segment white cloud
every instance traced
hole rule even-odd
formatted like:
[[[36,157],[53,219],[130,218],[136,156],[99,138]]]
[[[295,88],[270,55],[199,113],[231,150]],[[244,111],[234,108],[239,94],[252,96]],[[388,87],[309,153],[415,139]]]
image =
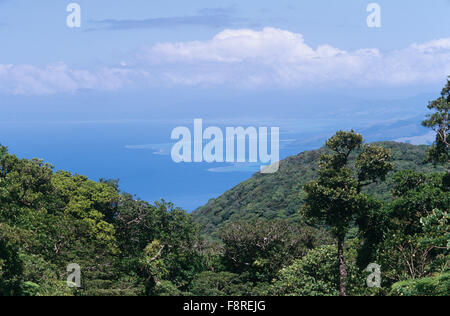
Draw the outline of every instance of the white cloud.
[[[178,65],[165,71],[166,78],[178,84],[224,84],[228,83],[243,86],[274,85],[293,87],[333,82],[341,84],[353,84],[362,85],[385,84],[391,85],[402,84],[440,82],[450,73],[450,39],[441,39],[419,44],[413,44],[406,48],[384,53],[375,48],[347,51],[324,44],[315,49],[306,44],[302,35],[274,28],[265,28],[261,31],[247,30],[226,30],[215,36],[212,40],[202,42],[198,41],[174,43],[162,43],[143,50],[138,57],[143,64],[152,65]]]
[[[450,50],[450,38],[446,38],[442,39],[434,40],[421,44],[415,44],[411,45],[411,48],[422,53],[432,53],[442,51],[446,51]]]
[[[348,86],[401,85],[438,83],[443,81],[450,73],[450,38],[437,39],[424,43],[415,43],[403,49],[386,52],[382,52],[375,48],[363,48],[353,51],[348,51],[325,44],[314,48],[307,44],[301,34],[279,29],[268,27],[258,31],[248,29],[224,30],[208,41],[196,41],[172,43],[160,43],[140,50],[138,54],[126,61],[122,61],[117,67],[88,70],[73,69],[64,64],[57,64],[44,67],[37,67],[29,65],[0,65],[0,92],[20,94],[44,94],[62,92],[71,92],[81,89],[116,90],[127,86],[148,85],[233,85],[239,87],[314,87],[318,85]]]
[[[244,29],[238,30],[226,30],[218,34],[210,41],[203,42],[197,41],[192,42],[170,43],[166,43],[158,44],[143,52],[143,57],[152,63],[169,62],[207,62],[230,63],[237,63],[247,61],[255,61],[263,64],[268,63],[292,62],[313,57],[316,55],[313,49],[306,45],[301,34],[297,34],[286,31],[270,28],[266,28],[262,31],[256,31]]]
[[[63,63],[58,63],[42,67],[38,67],[30,65],[4,65],[0,64],[0,92],[11,94],[42,94],[69,93],[83,89],[106,90],[116,90],[133,83],[133,78],[139,75],[144,76],[145,72],[121,68],[108,68],[106,67],[94,70],[73,69]]]

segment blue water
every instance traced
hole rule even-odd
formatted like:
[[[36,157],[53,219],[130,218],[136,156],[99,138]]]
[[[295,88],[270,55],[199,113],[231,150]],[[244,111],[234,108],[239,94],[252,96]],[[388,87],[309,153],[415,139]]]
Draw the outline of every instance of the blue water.
[[[230,164],[185,163],[175,164],[168,153],[170,149],[170,134],[173,128],[180,125],[192,128],[194,118],[203,118],[205,127],[212,126],[280,126],[281,158],[309,149],[320,147],[324,140],[338,129],[355,128],[364,133],[368,141],[396,139],[400,137],[420,135],[427,133],[420,126],[428,96],[422,96],[408,101],[400,100],[389,102],[370,102],[345,98],[333,98],[333,106],[320,106],[326,99],[305,98],[293,95],[256,95],[249,94],[229,96],[223,95],[181,94],[119,95],[98,95],[86,93],[74,96],[30,97],[0,97],[0,143],[9,147],[9,151],[25,158],[38,157],[54,165],[56,170],[61,169],[85,175],[94,180],[101,178],[120,179],[121,190],[131,193],[144,200],[153,201],[163,198],[189,211],[193,210],[248,178],[257,170],[254,166],[234,167]]]

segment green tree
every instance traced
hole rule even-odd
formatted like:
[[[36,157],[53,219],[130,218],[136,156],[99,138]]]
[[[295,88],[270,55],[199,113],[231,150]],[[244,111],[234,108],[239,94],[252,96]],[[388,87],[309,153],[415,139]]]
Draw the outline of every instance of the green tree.
[[[441,211],[435,208],[432,213],[426,217],[421,219],[421,223],[423,227],[424,232],[426,233],[426,237],[423,238],[422,243],[426,244],[438,249],[446,250],[446,257],[447,267],[445,268],[450,268],[449,263],[450,265],[449,249],[450,251],[450,216],[448,211]]]
[[[428,108],[436,112],[427,115],[428,119],[423,121],[422,124],[426,127],[433,129],[436,133],[436,139],[428,153],[427,161],[430,162],[441,163],[446,165],[448,171],[449,171],[450,153],[449,154],[450,134],[450,119],[449,115],[450,103],[450,80],[447,80],[447,84],[443,89],[439,98],[429,103]]]
[[[339,288],[339,269],[338,264],[335,259],[337,254],[336,248],[330,245],[316,248],[308,252],[306,256],[295,261],[289,266],[280,270],[277,278],[273,285],[273,293],[277,295],[288,296],[332,296],[339,295],[338,286]]]
[[[7,225],[0,223],[0,296],[22,295],[22,292],[20,286],[23,279],[23,263],[19,255],[19,248],[14,236],[14,229],[13,229]]]
[[[201,252],[202,240],[199,233],[199,226],[193,222],[192,216],[170,203],[164,201],[156,202],[154,206],[144,201],[134,200],[130,194],[121,194],[117,215],[114,220],[114,224],[117,230],[118,243],[121,250],[121,258],[124,268],[130,272],[137,271],[138,275],[145,287],[144,293],[148,295],[155,295],[170,294],[177,295],[187,289],[191,280],[195,277],[195,275],[203,270],[204,262]]]
[[[275,295],[290,296],[335,296],[339,295],[339,266],[336,260],[337,252],[336,247],[329,245],[324,245],[311,250],[303,257],[294,261],[290,266],[280,270],[272,286],[271,294]],[[354,240],[348,243],[347,252],[347,267],[349,275],[347,290],[350,295],[364,295],[369,293],[365,287],[365,274],[360,272],[356,264],[356,252],[358,240]]]
[[[393,169],[392,154],[389,150],[373,145],[363,144],[363,137],[353,131],[349,132],[340,131],[327,141],[326,145],[330,152],[321,156],[319,165],[320,167],[318,179],[304,186],[304,190],[307,194],[306,200],[301,212],[308,218],[322,221],[331,228],[333,235],[337,238],[339,271],[340,280],[339,285],[340,295],[345,296],[347,272],[344,254],[344,245],[345,237],[350,227],[351,223],[355,221],[359,215],[370,210],[374,205],[372,199],[361,192],[362,188],[380,180],[384,180],[388,172]],[[354,164],[350,164],[350,158],[351,154],[358,154]]]
[[[240,275],[225,271],[219,272],[206,271],[197,275],[191,284],[190,293],[196,296],[248,296],[252,291],[252,284],[248,282],[244,282],[241,278]]]
[[[450,290],[450,273],[446,273],[422,279],[404,281],[396,283],[392,286],[392,294],[399,296],[449,296]]]
[[[324,242],[327,238],[326,234],[309,227],[289,222],[285,220],[272,220],[259,219],[248,222],[246,221],[241,221],[230,224],[220,231],[220,236],[224,246],[223,255],[224,265],[228,271],[244,276],[246,281],[255,282],[270,282],[275,276],[279,269],[292,263],[294,259],[301,258],[309,250]]]
[[[448,263],[448,214],[450,202],[450,195],[445,173],[424,174],[412,171],[402,171],[394,175],[392,186],[393,202],[387,205],[383,213],[386,219],[383,224],[375,227],[383,237],[379,242],[372,245],[372,249],[376,254],[376,261],[382,265],[385,285],[390,286],[395,282],[426,277],[434,273],[441,273]]]

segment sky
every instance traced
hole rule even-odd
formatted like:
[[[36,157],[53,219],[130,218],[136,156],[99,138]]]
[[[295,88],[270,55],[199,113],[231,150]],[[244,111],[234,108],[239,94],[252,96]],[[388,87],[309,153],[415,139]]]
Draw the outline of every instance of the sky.
[[[64,169],[85,174],[92,178],[120,178],[123,189],[149,200],[168,199],[191,211],[255,173],[255,166],[228,164],[206,165],[175,165],[167,154],[171,146],[170,131],[178,125],[192,125],[194,118],[203,118],[207,124],[221,126],[279,126],[283,143],[282,158],[305,150],[319,147],[337,128],[355,128],[364,131],[368,140],[395,140],[427,144],[433,139],[429,132],[420,127],[420,120],[425,115],[427,102],[438,95],[450,71],[450,0],[376,1],[381,9],[381,28],[370,28],[367,24],[367,5],[373,1],[355,0],[321,0],[311,1],[273,0],[219,1],[203,0],[183,1],[113,0],[78,0],[81,10],[81,28],[70,28],[66,25],[68,0],[0,0],[0,143],[8,145],[11,151],[27,158],[38,156],[54,164],[56,169]]]
[[[72,92],[82,89],[107,90],[143,88],[172,85],[193,86],[229,85],[251,88],[279,86],[283,88],[327,86],[331,84],[376,86],[414,84],[418,85],[438,83],[449,72],[450,22],[448,15],[450,4],[448,0],[435,0],[432,4],[422,1],[380,1],[382,24],[380,28],[369,28],[366,23],[368,2],[360,0],[343,1],[323,0],[310,2],[286,1],[246,1],[238,3],[230,1],[133,1],[133,6],[124,1],[78,1],[81,8],[82,28],[69,28],[66,24],[68,1],[45,0],[41,1],[2,0],[0,4],[1,74],[0,91],[15,94],[40,94]]]

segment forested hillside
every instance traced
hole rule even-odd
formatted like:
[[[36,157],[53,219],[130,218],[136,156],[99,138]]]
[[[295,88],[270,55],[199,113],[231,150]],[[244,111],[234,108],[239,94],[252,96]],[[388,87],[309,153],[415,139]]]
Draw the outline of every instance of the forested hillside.
[[[267,175],[257,174],[199,210],[192,215],[164,201],[151,204],[119,190],[118,179],[93,181],[84,176],[63,171],[54,171],[51,165],[37,159],[20,159],[0,145],[0,295],[155,295],[202,296],[305,295],[450,295],[450,125],[448,112],[450,108],[450,79],[439,98],[428,105],[433,112],[422,124],[436,130],[436,141],[429,147],[387,142],[368,145],[356,131],[337,131],[320,150],[307,152],[283,161],[278,173]],[[74,264],[79,268],[80,283],[69,278]]]
[[[278,175],[256,176],[232,190],[243,204],[253,200],[253,209],[265,204],[263,211],[246,214],[238,208],[232,221],[221,223],[212,241],[202,236],[203,227],[194,221],[193,216],[163,201],[153,204],[135,199],[132,195],[119,192],[117,180],[90,181],[87,177],[62,171],[54,172],[51,166],[39,160],[20,159],[0,146],[0,295],[231,295],[238,296],[261,295],[338,295],[339,279],[335,241],[331,230],[326,226],[292,220],[302,218],[298,211],[307,195],[301,192],[303,182],[314,178],[318,169],[316,161],[323,150],[304,153],[284,161]],[[398,169],[412,168],[426,173],[407,171],[391,178],[390,189],[374,190],[393,203],[376,203],[356,217],[357,223],[346,236],[347,295],[415,295],[422,294],[443,295],[449,292],[448,255],[448,206],[450,202],[448,179],[444,173],[429,173],[433,167],[421,163],[426,148],[394,143],[383,143],[394,150]],[[366,287],[364,267],[368,261],[379,262],[383,268],[383,288],[373,289]],[[81,287],[69,288],[67,266],[74,263],[81,267]],[[267,199],[267,192],[278,192],[277,199]],[[302,177],[301,183],[293,180],[291,173]],[[278,181],[275,186],[269,179]],[[196,219],[202,221],[197,212]]]
[[[31,160],[21,159],[9,153],[6,147],[0,147],[0,295],[133,295],[156,294],[156,284],[165,279],[170,279],[172,283],[180,286],[189,282],[195,273],[202,271],[202,259],[198,250],[199,244],[198,228],[187,213],[163,201],[152,205],[146,202],[135,200],[133,196],[119,192],[116,180],[91,181],[87,177],[62,171],[54,172],[52,166],[36,159]],[[74,263],[81,267],[82,281],[81,288],[69,288],[66,279],[68,275],[67,266]]]
[[[238,220],[252,220],[257,218],[274,219],[288,219],[299,222],[301,219],[299,211],[304,202],[305,196],[303,186],[317,176],[319,157],[328,150],[324,148],[317,150],[303,152],[296,156],[289,157],[281,161],[279,172],[272,174],[257,174],[228,191],[216,199],[212,199],[205,205],[193,212],[194,220],[199,223],[205,233],[213,233],[218,229]],[[392,150],[393,154],[394,171],[390,173],[386,181],[377,186],[373,185],[364,189],[365,192],[369,193],[382,200],[388,201],[392,198],[390,192],[392,188],[392,176],[395,172],[408,169],[426,173],[430,173],[438,171],[443,171],[443,167],[435,166],[430,163],[424,163],[428,146],[416,146],[404,143],[390,142],[382,142],[376,144]],[[354,155],[349,158],[354,161]]]

